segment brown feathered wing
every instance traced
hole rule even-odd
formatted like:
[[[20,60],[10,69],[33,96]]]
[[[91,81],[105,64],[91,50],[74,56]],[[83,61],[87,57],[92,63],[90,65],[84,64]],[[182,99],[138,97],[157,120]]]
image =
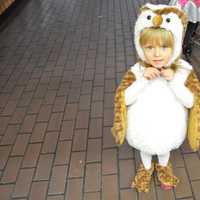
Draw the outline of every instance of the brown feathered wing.
[[[121,145],[124,141],[126,133],[127,121],[126,117],[127,113],[127,110],[125,102],[125,97],[124,92],[125,94],[125,89],[131,85],[135,80],[135,75],[129,70],[124,76],[121,82],[116,91],[114,103],[114,122],[113,124],[112,133],[115,139],[115,142],[119,145]]]
[[[193,94],[194,96],[194,103],[193,107],[189,110],[188,127],[188,129],[187,138],[190,146],[193,151],[197,151],[199,149],[200,143],[200,83],[194,71],[192,71],[188,77],[187,82],[186,80],[186,85]]]

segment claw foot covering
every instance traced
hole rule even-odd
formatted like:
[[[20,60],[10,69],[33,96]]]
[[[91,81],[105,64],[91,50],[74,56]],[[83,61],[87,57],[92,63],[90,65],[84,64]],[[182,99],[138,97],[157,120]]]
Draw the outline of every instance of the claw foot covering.
[[[153,164],[149,170],[146,170],[142,164],[141,164],[137,171],[137,173],[135,177],[133,182],[132,183],[132,187],[137,189],[139,193],[140,192],[148,192],[150,188],[151,177],[153,173],[154,169],[154,165]]]
[[[156,168],[158,179],[159,180],[161,184],[161,188],[165,190],[167,190],[171,189],[176,186],[179,182],[179,180],[173,173],[172,167],[170,163],[166,166],[162,166],[158,164],[156,164],[155,168]]]

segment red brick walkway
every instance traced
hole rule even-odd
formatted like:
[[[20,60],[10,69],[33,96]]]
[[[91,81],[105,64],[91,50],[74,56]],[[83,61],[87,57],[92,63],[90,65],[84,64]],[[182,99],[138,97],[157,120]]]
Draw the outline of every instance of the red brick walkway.
[[[190,151],[186,143],[179,150],[172,152],[172,161],[176,175],[181,178],[181,182],[175,190],[165,192],[161,190],[155,177],[152,182],[150,194],[139,194],[129,186],[135,173],[135,169],[139,162],[138,152],[132,149],[126,144],[118,148],[114,143],[110,130],[112,123],[114,91],[122,75],[128,67],[136,62],[135,50],[132,41],[133,26],[139,7],[146,1],[122,0],[31,0],[20,2],[7,17],[0,27],[0,163],[0,200],[151,200],[167,200],[180,199],[185,200],[200,199],[200,152],[194,153]],[[198,63],[199,49],[195,49],[191,62]]]

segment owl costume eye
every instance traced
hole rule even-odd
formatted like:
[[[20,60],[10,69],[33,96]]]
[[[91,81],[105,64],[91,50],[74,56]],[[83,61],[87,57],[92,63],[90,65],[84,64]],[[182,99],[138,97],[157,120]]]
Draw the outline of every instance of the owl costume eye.
[[[152,17],[150,16],[152,15],[148,15],[147,18],[149,20],[151,20]]]
[[[166,18],[166,22],[169,23],[170,23],[171,19],[170,18]]]

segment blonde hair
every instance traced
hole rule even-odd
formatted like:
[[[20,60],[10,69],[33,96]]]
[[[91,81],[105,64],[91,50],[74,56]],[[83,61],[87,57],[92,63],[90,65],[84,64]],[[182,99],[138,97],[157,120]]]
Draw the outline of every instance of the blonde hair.
[[[171,32],[166,30],[167,29],[159,28],[146,28],[141,32],[140,37],[140,44],[142,47],[147,44],[149,44],[153,46],[159,45],[160,46],[164,46],[172,48],[174,47],[174,40],[173,36]]]
[[[148,44],[148,45],[157,46],[163,46],[168,47],[173,49],[174,47],[174,42],[175,42],[172,34],[171,31],[167,31],[166,29],[161,28],[157,28],[149,27],[151,28],[147,28],[143,29],[141,33],[140,34],[140,43],[141,47],[143,47]],[[177,58],[171,65],[170,67],[174,70],[176,70],[177,69],[179,65],[178,62],[179,58]],[[144,66],[149,67],[149,64],[148,64],[143,61],[139,60]]]

